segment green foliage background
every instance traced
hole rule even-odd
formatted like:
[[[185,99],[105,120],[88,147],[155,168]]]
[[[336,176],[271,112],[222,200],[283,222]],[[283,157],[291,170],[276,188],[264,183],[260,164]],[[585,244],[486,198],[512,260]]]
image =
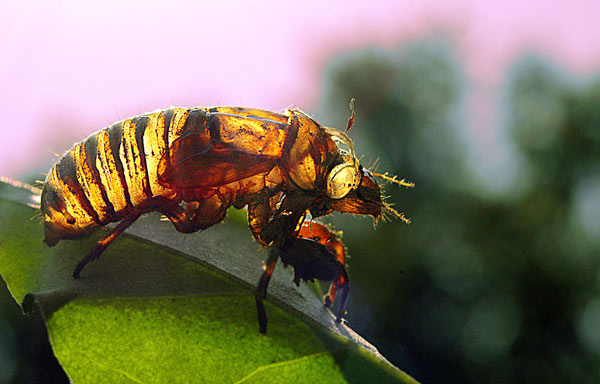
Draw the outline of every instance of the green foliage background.
[[[393,51],[370,50],[349,54],[328,66],[322,111],[341,111],[332,121],[343,127],[346,99],[357,98],[357,126],[351,131],[359,153],[368,154],[366,160],[380,159],[379,170],[393,173],[417,183],[414,190],[401,190],[391,185],[385,189],[398,209],[414,220],[410,227],[398,222],[380,224],[375,232],[353,217],[336,216],[335,223],[343,229],[350,254],[354,288],[348,323],[379,347],[395,364],[423,382],[600,382],[600,78],[575,79],[539,56],[527,55],[515,62],[507,75],[502,95],[497,95],[501,121],[488,122],[500,129],[492,149],[484,149],[466,134],[467,117],[479,111],[466,110],[465,96],[470,86],[461,72],[461,64],[450,44],[442,41],[424,41]],[[508,153],[505,166],[484,168],[494,153]]]
[[[471,87],[460,70],[462,65],[451,44],[443,41],[421,41],[390,51],[372,49],[348,54],[329,64],[325,72],[322,104],[314,114],[320,122],[332,126],[345,127],[348,99],[357,98],[357,122],[351,133],[364,165],[379,158],[379,171],[389,171],[416,183],[416,188],[409,190],[386,186],[391,201],[414,222],[409,226],[396,222],[379,224],[374,231],[369,221],[338,214],[331,219],[343,232],[350,255],[350,270],[353,287],[347,316],[349,325],[371,341],[394,364],[422,382],[600,382],[600,78],[575,78],[542,58],[530,54],[518,60],[507,74],[502,94],[496,96],[502,114],[488,124],[501,128],[492,151],[483,148],[466,134],[467,117],[477,111],[467,110],[466,95]],[[26,381],[29,364],[39,364],[15,353],[28,331],[17,317],[15,305],[4,300],[0,315],[8,319],[0,323],[0,363],[16,372],[12,377]],[[494,150],[507,155],[503,166],[486,167]]]

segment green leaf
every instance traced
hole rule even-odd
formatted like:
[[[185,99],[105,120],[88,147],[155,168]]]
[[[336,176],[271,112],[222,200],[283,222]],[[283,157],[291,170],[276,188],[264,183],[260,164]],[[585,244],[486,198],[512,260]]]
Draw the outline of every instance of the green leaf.
[[[214,226],[201,233],[186,235],[176,232],[170,223],[161,221],[155,214],[144,217],[109,247],[100,260],[87,265],[78,281],[71,276],[76,264],[107,231],[101,230],[90,238],[74,241],[62,241],[51,249],[42,243],[43,229],[35,209],[22,205],[34,198],[30,192],[3,184],[0,188],[0,209],[3,219],[0,225],[0,273],[14,298],[27,312],[37,303],[44,315],[55,354],[72,381],[76,383],[226,382],[385,382],[406,383],[415,381],[385,360],[376,349],[346,326],[334,323],[333,316],[306,286],[294,287],[289,269],[277,268],[272,280],[266,305],[269,322],[267,336],[258,332],[253,284],[258,281],[264,256],[246,228],[234,224]]]

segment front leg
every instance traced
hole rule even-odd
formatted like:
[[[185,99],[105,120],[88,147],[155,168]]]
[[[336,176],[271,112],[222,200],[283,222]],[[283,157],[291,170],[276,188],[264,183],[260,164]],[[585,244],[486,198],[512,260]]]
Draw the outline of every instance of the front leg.
[[[344,267],[346,266],[345,247],[340,239],[341,235],[341,232],[333,231],[327,226],[319,223],[311,222],[303,225],[299,232],[298,237],[314,240],[327,248]],[[335,299],[337,289],[347,286],[346,282],[348,282],[347,273],[342,273],[336,281],[331,284],[328,294],[324,298],[325,307],[330,307]]]
[[[288,240],[281,253],[282,262],[294,266],[294,282],[298,285],[301,280],[312,281],[316,279],[324,281],[332,281],[332,287],[342,290],[342,297],[336,321],[340,322],[344,314],[349,296],[349,279],[344,265],[335,258],[337,257],[324,246],[315,240],[300,238],[293,238]],[[326,302],[326,306],[330,306],[331,302],[327,300],[330,296],[326,296]]]

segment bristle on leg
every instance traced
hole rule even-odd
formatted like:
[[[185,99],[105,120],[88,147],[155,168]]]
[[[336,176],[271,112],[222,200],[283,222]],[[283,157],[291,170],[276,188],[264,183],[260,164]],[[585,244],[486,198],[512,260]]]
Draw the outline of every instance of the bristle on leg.
[[[389,218],[388,214],[397,219],[399,219],[405,223],[408,224],[412,223],[410,219],[405,217],[404,214],[399,212],[394,209],[388,204],[387,203],[383,205],[384,211],[383,210],[384,216],[384,220]]]

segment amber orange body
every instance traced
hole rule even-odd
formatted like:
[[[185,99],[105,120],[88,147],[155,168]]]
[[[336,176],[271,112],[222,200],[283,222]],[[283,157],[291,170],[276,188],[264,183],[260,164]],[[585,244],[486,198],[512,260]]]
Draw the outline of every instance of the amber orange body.
[[[266,317],[261,307],[271,273],[279,256],[284,249],[288,262],[300,262],[296,252],[301,248],[311,254],[308,259],[339,277],[329,296],[333,300],[336,287],[344,287],[346,297],[348,288],[343,246],[322,226],[316,235],[301,225],[308,212],[315,218],[336,211],[372,215],[376,221],[384,208],[392,210],[382,202],[379,187],[368,170],[362,168],[354,155],[352,142],[344,132],[322,126],[299,110],[288,110],[284,114],[249,108],[225,107],[197,108],[171,108],[142,115],[121,121],[94,134],[67,151],[49,172],[43,188],[41,206],[45,227],[45,242],[52,247],[60,240],[81,237],[110,222],[120,222],[110,235],[103,239],[77,267],[73,276],[78,277],[84,266],[99,256],[110,243],[142,214],[156,210],[167,216],[179,231],[187,233],[198,231],[221,221],[229,207],[248,207],[248,222],[255,239],[263,245],[273,244],[278,251],[270,258],[257,295],[261,331],[266,330]],[[296,237],[315,240],[311,242],[289,242]],[[340,142],[348,148],[349,153],[339,148]],[[303,278],[310,277],[313,272],[306,272]]]
[[[146,114],[119,122],[94,134],[70,149],[50,171],[44,185],[42,201],[47,243],[54,244],[62,238],[73,238],[85,235],[97,227],[124,218],[134,210],[157,198],[184,203],[193,224],[202,229],[220,221],[229,206],[250,206],[250,222],[255,234],[265,219],[255,217],[254,213],[270,212],[271,208],[264,207],[280,191],[294,189],[308,190],[318,188],[326,167],[335,157],[337,149],[332,140],[320,130],[318,125],[303,114],[292,112],[286,115],[253,109],[218,107],[189,109],[177,108]],[[165,212],[173,221],[178,217]]]

